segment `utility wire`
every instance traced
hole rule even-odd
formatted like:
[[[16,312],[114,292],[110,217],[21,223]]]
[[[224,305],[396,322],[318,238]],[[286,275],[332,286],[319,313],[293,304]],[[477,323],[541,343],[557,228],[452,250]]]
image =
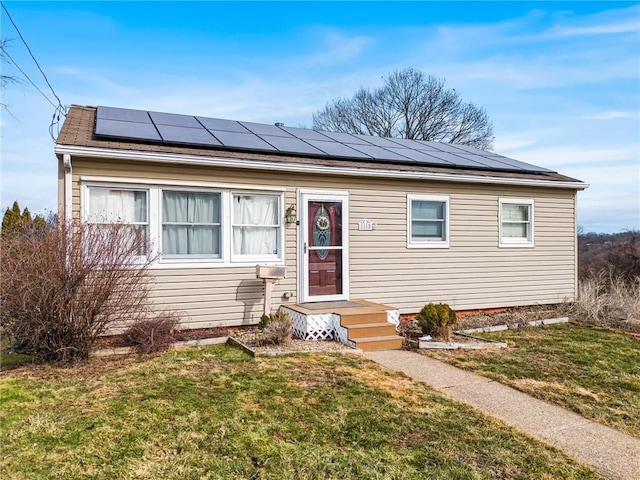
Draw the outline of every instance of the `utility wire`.
[[[25,46],[31,57],[35,63],[41,73],[54,96],[58,102],[58,106],[53,105],[56,108],[60,108],[64,113],[64,108],[60,99],[54,90],[47,77],[32,52],[30,48],[10,14],[5,5],[4,2],[0,2],[6,14]],[[12,60],[15,66],[18,65]],[[35,85],[29,78],[31,83]],[[40,89],[37,90],[42,93]],[[6,55],[6,49],[5,52]]]
[[[8,58],[11,62],[22,74],[34,87],[53,107],[57,110],[62,107],[60,105],[56,105],[32,80],[27,74],[16,62],[10,55],[4,47],[2,50],[4,55]]]

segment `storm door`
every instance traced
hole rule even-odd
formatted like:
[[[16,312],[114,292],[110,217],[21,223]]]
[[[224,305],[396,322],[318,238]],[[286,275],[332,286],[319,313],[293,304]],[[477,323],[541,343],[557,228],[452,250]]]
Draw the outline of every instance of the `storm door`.
[[[346,193],[301,193],[301,200],[302,209],[300,239],[302,243],[300,250],[303,260],[300,264],[303,270],[300,277],[302,281],[301,289],[303,302],[312,302],[348,299],[348,198]]]

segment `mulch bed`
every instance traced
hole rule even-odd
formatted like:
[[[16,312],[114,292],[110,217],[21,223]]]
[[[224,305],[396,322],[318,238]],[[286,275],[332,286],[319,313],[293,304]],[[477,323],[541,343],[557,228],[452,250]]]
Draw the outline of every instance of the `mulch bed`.
[[[235,332],[230,336],[238,340],[259,355],[272,355],[285,354],[291,352],[335,352],[348,350],[351,348],[339,342],[331,340],[308,341],[294,338],[283,344],[264,344],[265,337],[262,331],[256,328],[239,330]]]
[[[175,341],[180,341],[199,340],[211,338],[227,337],[236,335],[238,331],[254,329],[256,327],[214,327],[210,328],[177,330],[174,334]],[[121,335],[111,335],[98,338],[95,344],[95,349],[123,347],[132,346],[125,341]]]

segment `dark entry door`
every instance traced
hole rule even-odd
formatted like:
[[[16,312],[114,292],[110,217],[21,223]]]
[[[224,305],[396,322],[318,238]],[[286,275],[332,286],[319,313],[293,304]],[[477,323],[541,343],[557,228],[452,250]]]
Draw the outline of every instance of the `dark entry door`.
[[[316,301],[346,299],[346,245],[345,239],[347,230],[345,221],[346,213],[346,198],[323,196],[319,198],[309,195],[304,202],[306,224],[303,249],[305,270],[305,301]]]

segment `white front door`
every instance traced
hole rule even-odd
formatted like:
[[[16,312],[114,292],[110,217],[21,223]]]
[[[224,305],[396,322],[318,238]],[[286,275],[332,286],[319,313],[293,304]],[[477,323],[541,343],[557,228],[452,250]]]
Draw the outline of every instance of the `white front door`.
[[[349,272],[348,267],[348,194],[344,192],[300,191],[300,229],[298,250],[300,262],[299,261],[300,302],[311,302],[341,300],[349,300],[348,285]]]

